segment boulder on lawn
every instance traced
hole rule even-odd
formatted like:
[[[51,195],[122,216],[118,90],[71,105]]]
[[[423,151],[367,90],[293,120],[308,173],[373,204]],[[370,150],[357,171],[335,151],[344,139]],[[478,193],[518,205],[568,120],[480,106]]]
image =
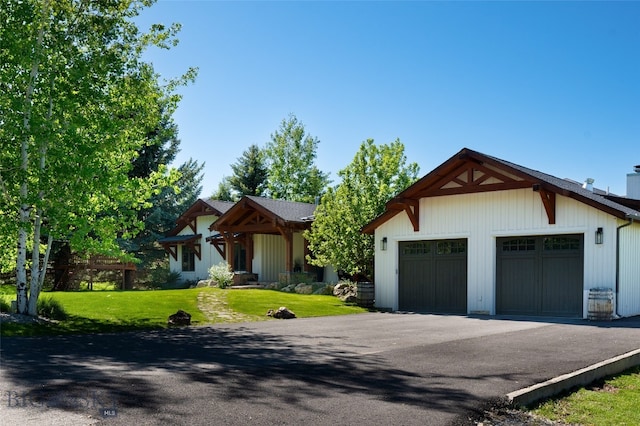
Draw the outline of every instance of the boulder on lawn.
[[[289,310],[289,309],[285,307],[281,307],[276,310],[277,311],[270,310],[267,312],[267,316],[270,316],[277,319],[291,319],[296,318],[296,317],[295,313]]]
[[[178,310],[175,314],[170,315],[168,319],[168,326],[187,326],[191,324],[191,314],[188,313],[182,310]]]

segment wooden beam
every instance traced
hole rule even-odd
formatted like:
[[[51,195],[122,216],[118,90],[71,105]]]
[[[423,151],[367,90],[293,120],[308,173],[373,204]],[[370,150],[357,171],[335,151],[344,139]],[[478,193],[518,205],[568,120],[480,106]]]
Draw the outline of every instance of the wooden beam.
[[[225,259],[226,261],[226,249],[224,241],[221,243],[219,240],[215,239],[217,240],[212,240],[211,243],[220,255],[224,261]]]
[[[254,245],[253,234],[245,234],[245,238],[244,245],[246,251],[245,253],[246,257],[245,258],[246,268],[247,272],[252,273],[252,262],[254,255]]]
[[[409,204],[405,204],[405,210],[413,226],[414,232],[419,232],[419,201],[415,200],[415,203]]]
[[[544,189],[540,188],[538,191],[541,197],[548,219],[548,224],[556,224],[556,196],[555,192],[548,191]]]
[[[232,271],[234,270],[234,250],[235,240],[233,236],[233,233],[228,233],[226,232],[222,234],[226,244],[227,249],[226,251],[228,255],[226,260]]]
[[[291,229],[284,228],[282,227],[278,227],[281,234],[285,240],[285,272],[289,274],[293,272],[293,233]]]
[[[386,208],[392,210],[405,211],[407,215],[413,226],[415,232],[419,231],[419,200],[412,199],[408,198],[398,198],[396,199],[392,199],[388,204]]]

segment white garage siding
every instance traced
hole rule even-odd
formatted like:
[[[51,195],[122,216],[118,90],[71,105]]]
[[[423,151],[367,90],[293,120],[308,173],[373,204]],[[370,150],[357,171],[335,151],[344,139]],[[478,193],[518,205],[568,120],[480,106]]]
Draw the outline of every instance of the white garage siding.
[[[584,234],[584,302],[583,317],[587,314],[588,290],[593,287],[615,287],[615,237],[617,221],[613,216],[569,198],[557,194],[556,205],[556,225],[550,225],[539,194],[529,189],[511,190],[424,198],[420,199],[419,231],[415,232],[405,212],[399,213],[376,229],[375,299],[377,307],[398,309],[398,241],[449,239],[464,238],[468,239],[468,311],[495,314],[496,238],[510,236],[574,234]],[[595,230],[601,226],[604,231],[604,244],[595,245]],[[384,237],[388,237],[388,249],[381,252],[380,241]]]
[[[620,268],[619,283],[620,289],[618,309],[618,314],[622,316],[627,316],[640,315],[640,223],[635,222],[631,225],[620,229]],[[628,222],[619,221],[618,226],[623,225]]]

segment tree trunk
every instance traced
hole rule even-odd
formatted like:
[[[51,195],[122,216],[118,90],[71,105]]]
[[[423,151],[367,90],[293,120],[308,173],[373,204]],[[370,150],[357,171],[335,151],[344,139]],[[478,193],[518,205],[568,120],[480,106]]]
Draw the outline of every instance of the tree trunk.
[[[22,173],[20,189],[21,204],[19,218],[19,231],[18,236],[16,270],[17,286],[16,290],[17,294],[17,311],[21,314],[28,314],[27,281],[27,243],[28,225],[31,215],[31,207],[28,201],[28,173],[29,167],[28,154],[28,150],[31,134],[31,114],[33,107],[33,95],[39,72],[40,58],[43,43],[45,28],[45,23],[41,21],[35,48],[35,53],[30,72],[29,82],[26,88],[24,107],[24,116],[23,120],[24,134],[21,144],[21,165],[20,170]],[[47,11],[48,5],[48,1],[43,6],[43,11]],[[47,14],[43,13],[44,19],[46,19]]]
[[[26,262],[26,247],[27,233],[23,226],[19,231],[17,261],[16,265],[17,291],[17,312],[21,314],[26,314],[28,301],[27,294],[27,285]],[[21,220],[22,222],[23,211],[21,208]]]

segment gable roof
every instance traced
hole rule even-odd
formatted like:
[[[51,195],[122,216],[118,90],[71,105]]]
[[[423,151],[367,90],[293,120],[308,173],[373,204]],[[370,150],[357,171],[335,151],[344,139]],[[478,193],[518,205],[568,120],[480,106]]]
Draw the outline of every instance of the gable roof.
[[[233,232],[280,233],[279,228],[296,229],[300,230],[308,227],[316,208],[315,204],[279,200],[255,196],[245,196],[236,203],[215,222],[211,225],[210,230]]]
[[[418,230],[418,208],[420,198],[469,193],[529,188],[540,194],[550,224],[555,224],[555,202],[556,194],[571,198],[622,219],[640,220],[640,211],[616,201],[614,197],[609,198],[586,189],[574,182],[554,176],[465,148],[456,154],[392,199],[386,205],[385,211],[362,229],[363,233],[373,233],[376,228],[402,211],[407,213],[416,231]]]
[[[210,215],[221,216],[233,206],[233,202],[217,200],[210,198],[206,199],[197,199],[176,221],[176,226],[172,230],[168,232],[167,236],[173,236],[179,233],[182,229],[193,224],[195,218],[199,216]]]

